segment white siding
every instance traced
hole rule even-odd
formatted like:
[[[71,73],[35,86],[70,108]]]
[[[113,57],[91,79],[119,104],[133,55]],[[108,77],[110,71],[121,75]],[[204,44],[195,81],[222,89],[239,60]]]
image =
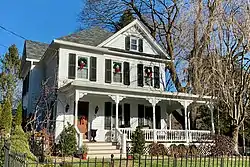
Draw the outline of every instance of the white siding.
[[[150,45],[148,40],[144,37],[142,35],[135,27],[131,27],[131,28],[127,30],[128,31],[122,33],[112,40],[108,42],[105,46],[105,47],[109,47],[114,48],[125,50],[125,38],[126,36],[130,36],[132,35],[137,37],[143,39],[143,53],[151,54],[153,55],[157,55],[157,53],[155,49]]]
[[[61,48],[60,50],[59,61],[59,85],[62,86],[68,83],[69,83],[70,80],[66,79],[68,78],[68,57],[69,53],[73,53],[77,55],[81,55],[86,57],[90,57],[92,56],[97,57],[97,81],[91,83],[96,84],[94,83],[100,84],[111,85],[106,83],[105,82],[105,59],[110,59],[114,61],[116,61],[125,62],[125,61],[130,63],[130,88],[135,88],[135,90],[141,89],[142,88],[137,86],[137,64],[144,64],[144,66],[151,66],[153,69],[153,66],[159,66],[160,68],[160,76],[162,76],[162,80],[160,77],[160,81],[164,81],[165,83],[165,64],[163,63],[149,61],[136,59],[121,57],[115,55],[103,54],[92,53],[88,52],[70,49]],[[113,83],[112,84],[117,85],[124,87],[124,91],[128,86],[121,84]],[[163,91],[163,84],[161,84],[161,91]],[[151,87],[150,90],[155,90],[155,88]],[[145,86],[145,89],[149,89],[149,87]],[[159,91],[159,89],[156,89],[156,91]],[[92,81],[88,81],[86,82],[90,82]]]
[[[44,74],[43,73],[43,67],[39,65],[33,65],[31,66],[29,82],[28,101],[28,105],[27,114],[36,112],[35,111],[35,104],[40,95],[41,83],[43,79]]]

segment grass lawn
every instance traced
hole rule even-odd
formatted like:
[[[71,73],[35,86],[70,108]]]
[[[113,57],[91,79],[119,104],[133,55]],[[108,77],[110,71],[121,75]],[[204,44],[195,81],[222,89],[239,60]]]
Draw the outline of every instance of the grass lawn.
[[[235,157],[231,158],[223,157],[225,158],[220,157],[212,158],[214,157],[200,158],[194,158],[196,157],[190,158],[181,158],[175,159],[172,157],[165,157],[164,159],[160,158],[153,157],[153,158],[150,157],[146,159],[145,158],[132,160],[128,160],[124,159],[120,160],[118,159],[114,159],[114,167],[202,167],[245,167],[250,165],[249,163],[249,159],[250,157]],[[110,164],[110,159],[97,159],[82,160],[78,159],[73,159],[73,163],[71,158],[67,158],[69,159],[64,159],[72,165],[64,166],[67,167],[111,167]],[[26,167],[57,167],[61,166],[58,164],[56,165],[53,163],[45,165],[40,164],[38,165],[35,164],[29,165]]]

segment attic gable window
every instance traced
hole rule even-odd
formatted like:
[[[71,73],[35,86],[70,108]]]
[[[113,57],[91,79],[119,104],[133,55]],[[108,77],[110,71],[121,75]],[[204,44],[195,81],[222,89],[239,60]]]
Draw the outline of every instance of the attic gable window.
[[[133,36],[126,36],[125,39],[125,50],[130,51],[144,52],[143,51],[143,39]]]
[[[138,51],[138,39],[134,37],[131,37],[130,40],[131,40],[130,43],[130,49],[134,51]]]

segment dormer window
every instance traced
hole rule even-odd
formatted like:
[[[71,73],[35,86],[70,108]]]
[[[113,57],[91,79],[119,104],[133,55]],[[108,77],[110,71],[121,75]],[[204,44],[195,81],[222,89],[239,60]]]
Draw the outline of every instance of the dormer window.
[[[125,50],[130,51],[132,51],[143,52],[143,39],[142,39],[138,37],[132,36],[129,36],[125,37]]]
[[[137,51],[138,51],[138,39],[135,37],[131,37],[130,40],[131,40],[130,43],[130,50]]]

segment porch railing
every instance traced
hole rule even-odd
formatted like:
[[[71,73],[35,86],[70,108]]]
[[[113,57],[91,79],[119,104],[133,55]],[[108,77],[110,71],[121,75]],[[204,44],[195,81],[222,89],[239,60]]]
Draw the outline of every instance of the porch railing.
[[[198,142],[204,140],[208,140],[210,135],[211,135],[211,132],[207,130],[208,131],[202,130],[187,130],[189,131],[183,130],[162,130],[156,129],[156,137],[157,141],[161,141],[164,142],[168,141],[173,142],[171,141],[182,142],[186,142],[187,140],[190,142]],[[144,132],[146,141],[153,141],[154,138],[153,137],[154,132],[153,129],[142,129]],[[127,136],[127,141],[131,141],[131,139],[133,131],[131,128],[119,128],[119,131]],[[188,134],[188,139],[186,139],[186,131]]]

